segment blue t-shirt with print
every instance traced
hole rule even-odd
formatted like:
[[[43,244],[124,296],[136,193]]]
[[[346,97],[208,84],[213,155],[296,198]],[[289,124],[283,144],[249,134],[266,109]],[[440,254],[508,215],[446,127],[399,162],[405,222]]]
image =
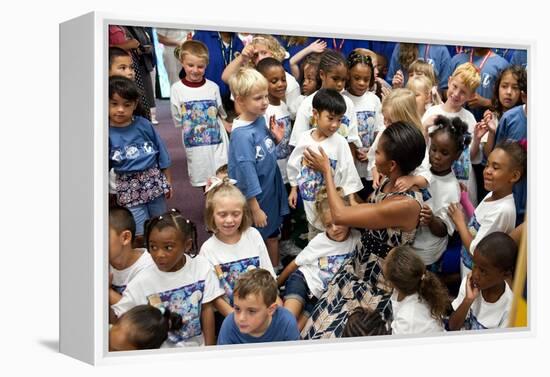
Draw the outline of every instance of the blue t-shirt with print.
[[[277,307],[272,317],[271,323],[265,333],[259,337],[254,337],[250,335],[241,333],[235,322],[235,312],[226,317],[222,325],[218,338],[217,345],[254,343],[273,342],[283,341],[300,340],[300,335],[295,317],[286,309],[282,307]]]

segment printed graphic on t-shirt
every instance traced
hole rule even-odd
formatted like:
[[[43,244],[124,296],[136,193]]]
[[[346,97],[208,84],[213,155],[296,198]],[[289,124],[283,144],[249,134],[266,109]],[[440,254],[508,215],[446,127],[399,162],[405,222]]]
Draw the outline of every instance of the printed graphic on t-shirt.
[[[122,295],[125,289],[126,289],[126,285],[119,286],[112,283],[111,288],[114,290],[118,293]]]
[[[341,120],[341,123],[338,132],[339,134],[347,139],[349,134],[349,129],[350,119],[345,115],[344,115]]]
[[[319,259],[319,275],[323,285],[323,289],[327,288],[328,284],[341,267],[350,257],[352,253],[347,253],[347,254],[327,256]]]
[[[376,113],[373,111],[359,111],[356,112],[359,136],[362,142],[363,146],[367,148],[371,146],[374,140],[375,122],[375,117]]]
[[[204,280],[202,280],[182,287],[167,291],[153,294],[147,297],[149,304],[156,307],[163,307],[168,308],[171,312],[178,313],[182,318],[183,327],[177,331],[170,331],[168,335],[168,341],[175,343],[181,342],[202,334],[200,320],[201,308],[205,286]]]
[[[467,146],[461,155],[458,160],[453,163],[452,169],[455,175],[458,180],[468,180],[470,172],[470,148]]]
[[[492,78],[490,74],[486,73],[482,73],[481,78],[481,84],[483,88],[488,88],[491,84],[491,78]]]
[[[143,155],[148,155],[156,153],[156,150],[153,143],[149,141],[144,141],[141,145],[136,143],[132,143],[127,145],[123,147],[113,147],[111,150],[111,160],[118,163],[127,160],[134,160],[138,158]]]
[[[259,256],[247,258],[218,265],[215,266],[215,271],[221,286],[224,290],[226,295],[230,302],[230,305],[233,305],[233,289],[238,278],[241,274],[259,267]]]
[[[473,267],[473,259],[471,254],[463,245],[461,251],[461,256],[462,262],[465,266],[471,270]],[[477,235],[478,230],[479,232],[480,225],[476,218],[475,213],[470,220],[468,224],[468,229],[470,233],[473,237],[474,239]]]
[[[299,175],[297,180],[298,186],[302,199],[308,201],[315,201],[316,194],[320,188],[324,183],[324,179],[322,173],[319,172],[310,168],[305,165],[302,158],[302,168]],[[337,164],[337,160],[329,159],[330,165],[332,169],[333,174]]]
[[[277,119],[277,123],[279,127],[284,127],[284,135],[282,139],[276,147],[276,151],[277,159],[286,159],[290,155],[291,151],[289,144],[290,137],[291,133],[291,121],[289,116],[282,117],[284,118]]]
[[[217,118],[218,113],[216,100],[198,100],[194,101],[184,102],[181,106],[181,120],[183,128],[183,139],[185,147],[192,147],[217,144],[221,143],[221,135]]]

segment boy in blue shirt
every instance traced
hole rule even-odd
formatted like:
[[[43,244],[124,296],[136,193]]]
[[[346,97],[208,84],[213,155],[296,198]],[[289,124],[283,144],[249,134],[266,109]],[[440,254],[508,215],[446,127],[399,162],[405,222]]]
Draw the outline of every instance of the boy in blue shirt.
[[[225,318],[218,337],[217,345],[271,342],[295,340],[299,340],[300,336],[295,318],[288,310],[275,304],[278,294],[277,282],[267,270],[257,268],[240,275],[234,287],[234,312]]]

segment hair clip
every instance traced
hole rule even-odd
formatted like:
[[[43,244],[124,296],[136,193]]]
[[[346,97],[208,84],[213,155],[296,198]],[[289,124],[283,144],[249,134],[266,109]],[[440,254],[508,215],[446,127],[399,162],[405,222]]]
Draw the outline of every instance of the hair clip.
[[[162,305],[160,306],[157,307],[157,308],[161,313],[163,315],[165,314],[166,308]]]
[[[424,274],[422,275],[420,280],[423,281],[424,281],[426,277],[426,273],[422,273]]]
[[[527,139],[525,138],[520,140],[519,139],[518,143],[521,148],[526,152],[527,152]]]
[[[236,180],[228,178],[221,179],[215,176],[213,176],[208,179],[204,194],[206,194],[210,191],[226,182],[230,183],[230,184],[234,185],[238,182]]]

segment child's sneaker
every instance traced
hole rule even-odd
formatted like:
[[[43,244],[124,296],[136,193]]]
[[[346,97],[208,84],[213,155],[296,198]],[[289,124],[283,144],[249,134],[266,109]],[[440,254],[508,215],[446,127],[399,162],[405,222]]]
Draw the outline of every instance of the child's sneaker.
[[[293,240],[283,240],[285,241],[280,241],[279,246],[279,252],[281,257],[286,256],[297,256],[301,251],[301,249],[295,245],[292,241]]]

